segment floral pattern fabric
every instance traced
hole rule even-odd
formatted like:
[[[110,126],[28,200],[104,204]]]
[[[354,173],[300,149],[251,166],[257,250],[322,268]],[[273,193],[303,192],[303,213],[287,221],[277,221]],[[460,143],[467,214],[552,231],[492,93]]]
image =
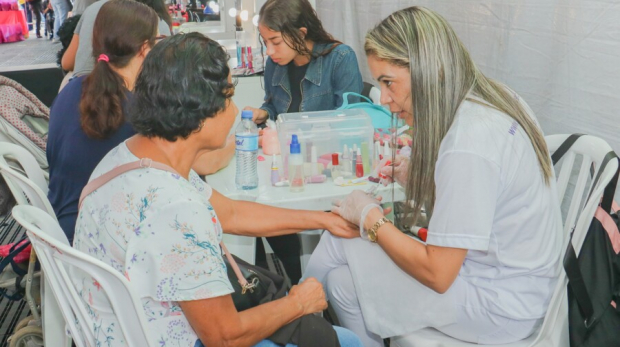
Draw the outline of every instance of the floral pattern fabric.
[[[188,180],[175,174],[152,168],[145,168],[127,172],[115,178],[85,198],[77,219],[74,247],[104,262],[117,270],[129,280],[134,291],[141,299],[149,330],[159,346],[194,346],[197,336],[182,313],[177,302],[205,299],[226,295],[233,292],[219,246],[222,236],[222,229],[215,212],[209,201],[212,191],[192,170]],[[94,326],[97,347],[126,346],[124,336],[101,286],[89,275],[75,270],[73,276],[80,294],[87,304]],[[138,160],[128,149],[124,142],[105,156],[92,174],[91,180],[120,165]]]

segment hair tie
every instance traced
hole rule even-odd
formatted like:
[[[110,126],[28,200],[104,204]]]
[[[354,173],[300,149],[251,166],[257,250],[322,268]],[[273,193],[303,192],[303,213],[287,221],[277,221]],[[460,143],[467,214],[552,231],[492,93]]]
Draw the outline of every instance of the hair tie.
[[[109,57],[105,54],[100,54],[99,58],[98,56],[98,61],[102,61],[109,62]]]

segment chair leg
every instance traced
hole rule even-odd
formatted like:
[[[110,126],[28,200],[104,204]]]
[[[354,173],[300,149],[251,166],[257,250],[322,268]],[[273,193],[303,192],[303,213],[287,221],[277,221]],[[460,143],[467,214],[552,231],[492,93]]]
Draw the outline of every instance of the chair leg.
[[[65,331],[65,322],[55,297],[50,289],[46,290],[45,288],[49,286],[43,273],[42,272],[41,291],[42,302],[41,306],[42,312],[42,322],[45,345],[48,346],[62,346],[71,347],[71,340],[67,335]]]

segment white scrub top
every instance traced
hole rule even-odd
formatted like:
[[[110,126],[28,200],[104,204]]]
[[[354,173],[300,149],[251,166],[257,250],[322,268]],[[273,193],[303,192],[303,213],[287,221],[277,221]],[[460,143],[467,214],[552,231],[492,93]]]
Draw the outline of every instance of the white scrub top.
[[[544,316],[560,270],[560,257],[562,245],[562,224],[554,176],[548,185],[544,182],[532,144],[522,128],[513,119],[477,98],[469,97],[461,105],[450,129],[442,142],[435,168],[436,200],[430,222],[427,243],[439,246],[469,249],[457,279],[466,281],[477,290],[477,305],[481,304],[491,313],[517,320],[537,319]],[[451,288],[442,296],[425,287],[397,267],[379,246],[363,240],[343,243],[367,328],[382,336],[400,335],[428,326],[438,327],[456,323],[455,300],[465,300]],[[533,113],[526,107],[533,120]]]

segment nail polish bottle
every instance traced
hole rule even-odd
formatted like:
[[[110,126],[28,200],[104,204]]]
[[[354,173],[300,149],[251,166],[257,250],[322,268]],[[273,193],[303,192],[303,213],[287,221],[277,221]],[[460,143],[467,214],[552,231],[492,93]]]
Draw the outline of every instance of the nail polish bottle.
[[[331,176],[334,180],[335,179],[342,176],[339,163],[339,157],[338,153],[333,153],[332,156],[332,161]]]
[[[360,149],[358,147],[357,151],[356,160],[356,164],[355,168],[356,172],[356,177],[360,178],[364,176],[364,171],[362,157]]]

